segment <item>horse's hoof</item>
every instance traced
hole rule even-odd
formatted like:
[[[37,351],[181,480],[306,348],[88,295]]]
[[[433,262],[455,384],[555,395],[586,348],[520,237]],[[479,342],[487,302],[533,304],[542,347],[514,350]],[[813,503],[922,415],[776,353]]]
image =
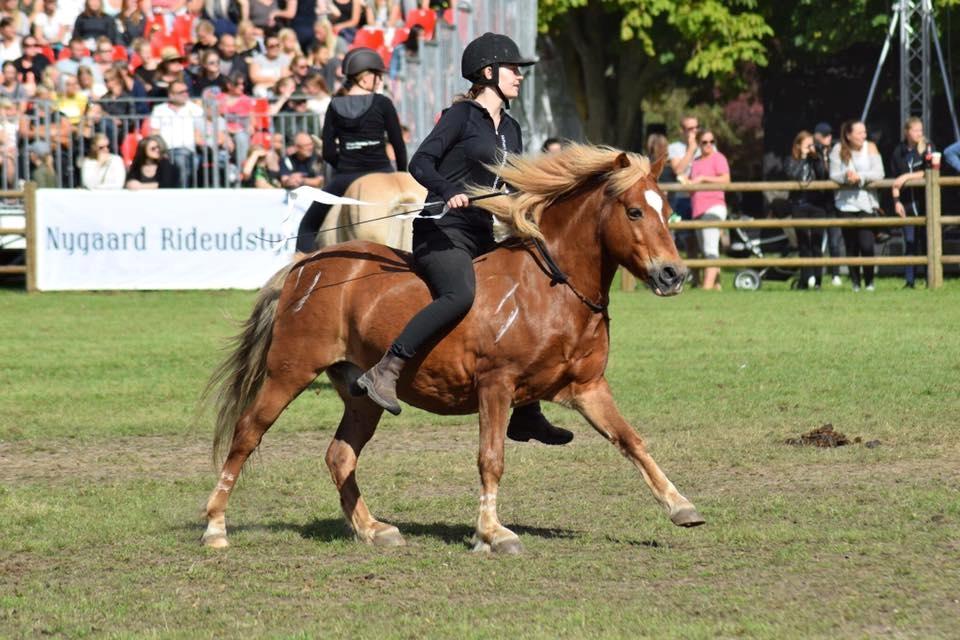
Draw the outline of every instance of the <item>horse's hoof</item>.
[[[513,537],[494,542],[491,546],[491,548],[494,553],[510,555],[519,555],[522,551],[522,545],[518,537]]]
[[[202,544],[210,548],[218,549],[227,548],[229,544],[225,533],[217,533],[210,535],[204,534],[201,539]]]
[[[472,548],[472,552],[477,553],[487,553],[491,552],[491,546],[480,538],[481,537],[475,534],[471,540]]]
[[[372,545],[382,547],[390,547],[403,546],[407,543],[400,533],[398,528],[394,526],[376,532],[372,539]]]
[[[705,520],[700,515],[694,507],[687,507],[681,509],[669,517],[675,525],[685,527],[695,527],[705,524]]]

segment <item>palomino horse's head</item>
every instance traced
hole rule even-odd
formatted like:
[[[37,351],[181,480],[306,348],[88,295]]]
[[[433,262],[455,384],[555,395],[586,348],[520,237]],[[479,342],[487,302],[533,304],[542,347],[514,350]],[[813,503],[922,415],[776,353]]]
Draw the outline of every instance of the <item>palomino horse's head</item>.
[[[600,238],[608,254],[638,278],[646,282],[654,293],[661,296],[675,295],[681,291],[688,271],[681,261],[667,224],[672,212],[665,195],[658,187],[656,181],[662,171],[666,158],[661,158],[652,164],[650,170],[625,190],[614,197],[601,221],[599,231]],[[620,170],[630,168],[632,160],[627,154],[622,153],[615,157],[612,176]]]

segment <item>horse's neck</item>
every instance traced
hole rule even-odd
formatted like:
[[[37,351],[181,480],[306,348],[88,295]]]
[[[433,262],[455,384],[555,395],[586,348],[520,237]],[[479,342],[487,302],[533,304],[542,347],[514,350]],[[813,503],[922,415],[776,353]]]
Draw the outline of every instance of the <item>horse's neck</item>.
[[[601,247],[599,229],[602,209],[605,205],[602,190],[598,188],[576,195],[552,206],[544,211],[539,225],[546,241],[547,247],[560,268],[568,277],[572,285],[590,300],[597,301],[607,298],[615,269],[609,266],[610,260]]]

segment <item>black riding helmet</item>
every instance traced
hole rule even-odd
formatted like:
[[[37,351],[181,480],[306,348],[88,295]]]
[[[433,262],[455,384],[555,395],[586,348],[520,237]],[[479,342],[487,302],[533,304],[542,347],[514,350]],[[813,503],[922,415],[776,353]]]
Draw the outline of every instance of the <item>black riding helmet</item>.
[[[494,74],[491,80],[484,79],[482,71],[485,67],[492,66],[497,67],[501,64],[514,64],[520,66],[529,66],[535,64],[535,60],[529,59],[521,55],[519,48],[512,39],[505,35],[488,32],[469,43],[463,51],[461,66],[462,76],[466,79],[479,84],[491,84],[496,85],[498,81],[498,73]]]
[[[378,53],[372,49],[365,47],[359,47],[349,51],[345,56],[342,62],[341,71],[345,78],[352,78],[365,71],[371,71],[382,74],[387,72],[382,59]]]
[[[524,57],[520,52],[518,45],[509,37],[505,35],[488,32],[469,43],[465,48],[462,55],[461,68],[462,77],[476,84],[493,87],[504,101],[505,105],[509,108],[509,102],[502,94],[499,88],[499,68],[501,64],[509,64],[521,66],[529,66],[535,64],[535,60]],[[490,79],[485,78],[482,72],[486,66],[492,66],[493,73]]]

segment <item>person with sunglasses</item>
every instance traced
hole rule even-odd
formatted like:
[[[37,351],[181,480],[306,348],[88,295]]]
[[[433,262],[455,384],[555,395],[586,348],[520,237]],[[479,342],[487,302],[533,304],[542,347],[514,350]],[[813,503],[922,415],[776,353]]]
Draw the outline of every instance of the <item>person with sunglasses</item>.
[[[272,88],[282,77],[286,77],[289,73],[290,58],[281,53],[280,39],[275,35],[265,37],[265,53],[254,56],[249,66],[250,79],[253,84],[253,95],[257,97],[269,97]]]
[[[708,128],[701,131],[698,138],[700,157],[694,160],[691,167],[690,177],[686,181],[691,184],[724,184],[730,182],[730,171],[727,159],[717,148],[716,135]],[[691,194],[692,217],[696,220],[724,220],[728,217],[724,191],[696,191]],[[718,227],[698,230],[699,245],[706,259],[718,259],[721,231]],[[720,269],[716,267],[707,267],[704,271],[702,286],[705,290],[720,290],[721,286],[719,281]]]
[[[13,61],[16,68],[19,80],[26,85],[34,85],[41,79],[44,69],[52,63],[42,52],[38,39],[34,36],[30,35],[25,37],[22,42],[22,56]]]
[[[152,135],[140,140],[133,160],[126,176],[125,188],[131,190],[167,188],[177,188],[180,184],[178,168],[166,157],[166,149],[162,139],[157,135]]]
[[[342,62],[342,72],[345,79],[344,86],[331,100],[324,119],[322,134],[322,155],[325,162],[334,169],[334,176],[324,187],[324,191],[341,197],[353,181],[364,175],[372,173],[390,173],[395,170],[386,152],[387,139],[395,151],[396,171],[407,171],[407,153],[397,112],[391,100],[379,93],[386,68],[378,53],[370,48],[360,47],[349,51]],[[297,252],[308,253],[314,249],[316,233],[322,225],[330,206],[314,202],[301,220],[297,243]]]
[[[509,153],[518,154],[523,152],[522,135],[519,123],[507,113],[508,102],[518,97],[523,76],[521,68],[535,63],[522,55],[516,43],[508,36],[488,32],[468,44],[462,55],[461,75],[472,84],[471,88],[444,112],[411,161],[411,175],[428,189],[427,201],[445,201],[447,211],[439,219],[417,218],[413,224],[413,259],[418,273],[428,284],[435,299],[411,319],[379,362],[355,383],[373,401],[395,415],[400,412],[396,391],[397,378],[408,362],[430,348],[429,344],[453,328],[471,309],[477,291],[473,259],[495,248],[492,215],[472,206],[466,193],[469,185],[481,185],[495,192],[503,186],[499,176],[490,169]],[[573,433],[550,424],[536,402],[514,409],[506,435],[516,441],[537,440],[546,444],[561,445],[572,441]],[[439,214],[438,209],[424,215]]]
[[[126,172],[122,158],[118,155],[111,153],[108,137],[102,133],[96,133],[81,164],[81,184],[84,188],[92,190],[118,190],[123,189],[126,181]]]

